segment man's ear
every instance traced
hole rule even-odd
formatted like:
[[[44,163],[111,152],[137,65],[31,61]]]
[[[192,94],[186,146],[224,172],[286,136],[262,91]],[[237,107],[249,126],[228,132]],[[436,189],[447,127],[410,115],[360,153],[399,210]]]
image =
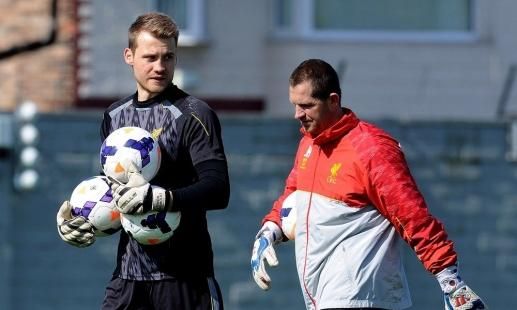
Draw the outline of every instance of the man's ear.
[[[124,59],[127,64],[131,66],[133,66],[133,57],[134,57],[132,49],[126,48],[124,50]]]
[[[337,108],[340,108],[341,103],[340,102],[340,96],[336,93],[331,93],[329,96],[331,103],[331,104]]]

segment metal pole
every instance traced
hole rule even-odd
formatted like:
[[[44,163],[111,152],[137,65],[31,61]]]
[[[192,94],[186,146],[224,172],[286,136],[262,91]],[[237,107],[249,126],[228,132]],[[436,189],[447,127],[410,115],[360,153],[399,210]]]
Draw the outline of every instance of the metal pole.
[[[12,293],[11,289],[12,285],[13,247],[11,235],[12,229],[11,225],[12,221],[12,190],[13,168],[13,118],[12,114],[0,113],[0,211],[2,215],[0,217],[0,276],[0,304],[0,308],[8,310],[12,308]]]

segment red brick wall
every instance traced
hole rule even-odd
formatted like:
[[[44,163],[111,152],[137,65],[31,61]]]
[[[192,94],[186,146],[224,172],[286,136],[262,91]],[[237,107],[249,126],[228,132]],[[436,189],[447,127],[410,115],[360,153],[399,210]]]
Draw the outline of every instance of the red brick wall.
[[[0,110],[13,110],[22,100],[31,100],[38,104],[41,111],[56,111],[74,106],[76,98],[75,49],[75,42],[77,30],[76,15],[77,0],[56,0],[57,24],[56,38],[50,44],[33,48],[27,48],[31,44],[43,42],[49,38],[53,19],[51,10],[54,0],[37,0],[33,1],[25,0],[0,0]]]

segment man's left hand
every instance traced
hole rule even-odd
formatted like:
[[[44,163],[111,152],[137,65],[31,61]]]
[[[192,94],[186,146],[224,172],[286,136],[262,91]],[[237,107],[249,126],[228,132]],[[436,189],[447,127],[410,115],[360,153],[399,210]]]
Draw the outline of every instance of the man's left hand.
[[[167,211],[170,202],[167,200],[172,200],[172,194],[159,186],[152,186],[138,173],[132,173],[129,177],[128,183],[123,184],[113,180],[111,186],[117,209],[124,214],[142,214],[151,211]]]
[[[445,310],[467,310],[488,309],[487,307],[480,297],[468,286],[465,283],[459,276],[458,267],[456,266],[450,266],[439,272],[436,276],[444,294]]]
[[[471,288],[466,285],[463,286],[448,294],[444,294],[445,310],[465,310],[484,309],[488,309],[484,303],[481,299]]]

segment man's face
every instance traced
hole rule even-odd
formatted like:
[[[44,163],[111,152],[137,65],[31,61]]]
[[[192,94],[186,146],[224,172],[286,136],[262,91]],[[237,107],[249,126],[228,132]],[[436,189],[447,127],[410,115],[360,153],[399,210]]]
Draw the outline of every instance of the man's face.
[[[312,86],[311,81],[305,81],[297,85],[289,87],[289,99],[295,108],[295,113],[294,117],[300,121],[303,127],[312,137],[316,136],[339,120],[340,115],[339,96],[333,92],[326,100],[322,100],[312,97]]]
[[[147,100],[155,96],[166,88],[172,82],[176,61],[176,53],[177,47],[173,38],[167,39],[158,39],[148,32],[143,31],[138,35],[134,51],[128,48],[124,49],[124,56],[126,63],[132,66],[135,79],[137,83],[138,97],[139,101]]]

